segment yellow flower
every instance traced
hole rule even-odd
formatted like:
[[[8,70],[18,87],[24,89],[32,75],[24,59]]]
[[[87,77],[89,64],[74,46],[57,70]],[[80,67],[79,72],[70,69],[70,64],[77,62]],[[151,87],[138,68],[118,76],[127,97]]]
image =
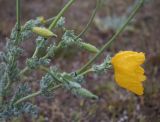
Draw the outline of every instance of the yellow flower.
[[[144,70],[141,66],[141,64],[143,64],[145,60],[145,56],[144,53],[140,52],[141,53],[130,51],[122,51],[118,53],[112,58],[111,62],[114,68],[115,74],[115,79],[118,85],[138,95],[143,95],[143,92],[144,90],[142,82],[146,79],[146,76],[144,74]]]

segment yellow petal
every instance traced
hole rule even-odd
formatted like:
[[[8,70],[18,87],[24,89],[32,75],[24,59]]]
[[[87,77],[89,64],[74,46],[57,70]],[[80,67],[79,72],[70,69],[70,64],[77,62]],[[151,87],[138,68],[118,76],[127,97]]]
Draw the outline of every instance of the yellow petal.
[[[117,54],[113,57],[111,61],[113,65],[116,64],[114,65],[118,64],[116,65],[120,64],[118,65],[125,64],[127,63],[129,65],[139,65],[144,63],[145,57],[144,53],[140,52],[140,53],[129,51],[124,51],[122,52],[121,52]]]
[[[129,84],[127,88],[128,90],[138,95],[143,95],[144,89],[142,85],[143,84],[138,83],[136,84]]]
[[[142,87],[142,83],[138,82],[140,83],[133,81],[131,81],[129,82],[121,80],[122,81],[117,80],[119,81],[116,80],[118,85],[121,86],[121,87],[126,89],[138,95],[142,95],[144,90],[143,85]]]
[[[142,85],[142,80],[143,82],[146,78],[146,76],[144,74],[144,70],[140,65],[144,63],[145,59],[145,57],[144,53],[140,52],[141,53],[130,51],[122,51],[118,53],[112,58],[111,62],[114,68],[115,74],[115,79],[118,85],[131,91],[138,95],[142,95],[143,93],[143,89],[144,89]]]

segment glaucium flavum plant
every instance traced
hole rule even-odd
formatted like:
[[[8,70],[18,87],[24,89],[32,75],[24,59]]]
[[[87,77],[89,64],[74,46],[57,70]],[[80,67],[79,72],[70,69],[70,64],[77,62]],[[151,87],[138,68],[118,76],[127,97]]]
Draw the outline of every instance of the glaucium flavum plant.
[[[112,64],[115,72],[115,79],[120,86],[129,90],[133,92],[138,95],[143,95],[143,90],[142,81],[145,81],[144,70],[140,65],[144,63],[145,58],[144,53],[139,53],[131,51],[123,51],[117,54],[112,58],[108,55],[101,64],[93,64],[94,62],[112,42],[114,42],[117,36],[122,32],[132,19],[143,4],[145,0],[139,0],[133,9],[129,17],[111,38],[107,43],[103,45],[101,49],[98,49],[94,46],[90,44],[85,42],[81,37],[87,30],[92,22],[97,11],[100,5],[101,0],[97,0],[96,7],[91,16],[87,25],[79,35],[75,34],[73,30],[65,29],[65,19],[63,16],[67,9],[77,0],[68,0],[68,2],[60,12],[54,17],[50,19],[46,20],[42,17],[37,17],[39,18],[29,20],[23,25],[21,25],[20,18],[20,0],[16,0],[16,10],[17,22],[12,30],[10,37],[6,41],[5,51],[0,52],[0,116],[1,121],[5,121],[13,117],[16,117],[22,115],[22,113],[27,113],[31,115],[36,117],[38,113],[37,106],[31,103],[30,99],[38,95],[42,95],[47,97],[52,95],[56,89],[61,88],[67,89],[77,96],[94,99],[98,99],[98,97],[88,90],[82,87],[81,84],[85,82],[84,78],[89,72],[98,73],[102,73],[112,68]],[[91,53],[95,54],[83,67],[74,72],[69,73],[56,68],[54,64],[50,64],[51,59],[53,59],[58,50],[62,48],[66,48],[69,50],[71,45],[75,45],[75,47],[79,47]],[[26,66],[24,66],[24,69],[20,69],[18,65],[18,59],[20,55],[23,55],[23,50],[20,46],[24,41],[33,36],[33,34],[37,34],[35,51],[32,57],[28,57],[26,60]],[[44,71],[44,74],[39,82],[40,89],[34,93],[30,87],[29,83],[23,83],[24,79],[27,80],[28,71],[35,72],[39,70]],[[56,29],[59,28],[63,30],[63,36],[56,35]],[[45,50],[45,55],[38,55],[41,50]],[[55,42],[56,38],[57,37],[61,38],[61,41],[58,43]],[[48,39],[53,40],[49,42]]]

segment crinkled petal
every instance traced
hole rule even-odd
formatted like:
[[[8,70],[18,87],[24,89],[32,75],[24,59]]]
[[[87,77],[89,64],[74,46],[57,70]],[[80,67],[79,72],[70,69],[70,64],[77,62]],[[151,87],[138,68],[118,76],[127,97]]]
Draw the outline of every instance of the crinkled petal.
[[[118,53],[112,58],[111,62],[114,68],[115,74],[115,79],[118,85],[131,91],[137,94],[138,95],[142,95],[143,93],[143,88],[142,81],[146,80],[146,76],[144,74],[144,70],[140,65],[144,63],[145,59],[145,57],[144,53],[140,52],[141,53],[130,51],[122,51]]]
[[[117,84],[122,87],[127,89],[127,90],[131,91],[136,94],[138,95],[142,95],[144,90],[143,85],[142,87],[142,83],[133,81],[128,82],[126,81],[120,80],[122,81],[116,80]]]
[[[145,56],[144,53],[140,52],[140,53],[129,51],[125,51],[121,52],[117,54],[113,57],[111,63],[117,65],[115,64],[119,65],[118,64],[122,65],[120,64],[126,64],[127,63],[129,65],[139,65],[143,64],[145,60]],[[117,64],[117,63],[118,61],[120,63]]]

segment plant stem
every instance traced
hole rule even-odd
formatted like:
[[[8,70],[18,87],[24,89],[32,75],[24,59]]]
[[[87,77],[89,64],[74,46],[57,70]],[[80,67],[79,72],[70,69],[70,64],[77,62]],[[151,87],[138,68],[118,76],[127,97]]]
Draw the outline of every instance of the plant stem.
[[[36,47],[35,51],[32,57],[33,58],[35,58],[39,51],[39,48]]]
[[[76,38],[75,40],[76,40],[82,36],[82,34],[83,36],[85,32],[86,34],[86,32],[89,28],[92,23],[95,16],[100,6],[101,1],[100,3],[101,0],[97,0],[96,7],[93,12],[86,26],[82,31]]]
[[[52,17],[48,19],[47,19],[44,24],[50,24],[55,18],[56,17]]]
[[[42,69],[44,71],[49,73],[53,78],[59,82],[63,82],[61,80],[60,81],[58,77],[53,74],[55,73],[53,73],[47,68],[43,66],[41,66],[40,69]]]
[[[26,67],[22,70],[21,71],[19,74],[21,76],[22,75],[30,69],[27,67]]]
[[[77,75],[83,75],[83,76],[89,73],[89,72],[93,72],[94,71],[91,67],[90,69],[86,70],[80,74]]]
[[[7,77],[8,83],[6,85],[4,89],[7,90],[10,86],[12,82],[11,81],[8,75]]]
[[[16,0],[16,16],[17,30],[17,34],[15,44],[18,44],[19,40],[20,33],[21,29],[21,25],[20,20],[21,20],[20,9],[21,9],[20,6],[21,8],[20,4],[20,0]]]
[[[61,50],[61,43],[60,43],[56,46],[56,50],[52,53],[55,54],[59,51],[60,48]],[[44,59],[45,59],[49,57],[50,55],[47,53],[46,55],[41,58]]]
[[[129,23],[141,7],[143,5],[144,1],[145,0],[140,0],[138,4],[134,7],[132,12],[128,18],[125,22],[117,31],[105,45],[101,48],[100,52],[99,52],[90,60],[80,69],[77,71],[77,74],[81,74],[83,72],[97,59],[104,51],[109,45],[110,47],[110,44],[114,42],[117,37],[123,32],[125,28]]]
[[[15,102],[17,103],[13,104],[16,105],[24,101],[26,101],[26,100],[41,94],[41,91],[37,91],[37,92],[31,94],[22,98]]]
[[[20,31],[21,26],[20,28],[21,25],[20,24],[20,18],[21,20],[20,13],[20,0],[16,0],[16,15],[17,27],[17,31]]]
[[[19,74],[20,76],[27,72],[29,69],[27,66],[22,70],[21,71]],[[33,53],[32,58],[35,58],[39,50],[40,49],[36,47],[34,54]]]
[[[49,27],[49,30],[53,30],[51,29],[54,28],[56,25],[58,21],[63,15],[66,11],[75,1],[76,0],[70,0],[59,13],[55,18]]]
[[[40,89],[39,91],[36,92],[22,98],[16,101],[14,105],[16,105],[29,99],[36,96],[40,95],[42,93]],[[52,91],[56,89],[61,87],[63,84],[59,84],[49,89],[49,91]]]

